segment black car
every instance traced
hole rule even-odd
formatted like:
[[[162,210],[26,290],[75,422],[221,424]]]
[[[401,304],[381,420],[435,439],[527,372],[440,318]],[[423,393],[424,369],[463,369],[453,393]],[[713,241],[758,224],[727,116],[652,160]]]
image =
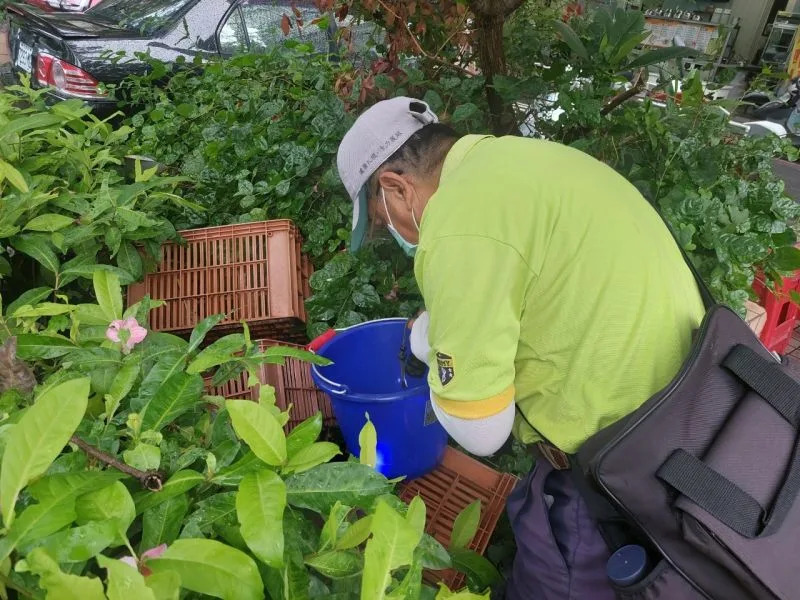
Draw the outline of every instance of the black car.
[[[294,2],[270,0],[105,0],[82,14],[47,11],[27,4],[13,3],[5,7],[10,21],[9,40],[14,73],[30,75],[33,86],[50,86],[56,98],[83,98],[102,113],[115,105],[103,92],[99,83],[115,84],[130,74],[143,72],[146,64],[134,58],[139,52],[171,64],[182,55],[189,62],[198,55],[208,58],[271,48],[290,37],[310,42],[321,52],[328,51],[335,42],[336,22],[329,18],[330,25],[325,31],[310,23],[320,15],[312,2]],[[287,34],[283,32],[284,17],[288,17],[293,25]],[[300,20],[304,27],[296,26]]]

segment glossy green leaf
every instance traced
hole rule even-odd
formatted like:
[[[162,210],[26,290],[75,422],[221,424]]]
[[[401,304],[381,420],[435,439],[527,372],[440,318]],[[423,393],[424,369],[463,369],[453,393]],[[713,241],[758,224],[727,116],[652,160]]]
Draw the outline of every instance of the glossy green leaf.
[[[212,482],[217,485],[226,486],[238,486],[245,475],[258,471],[263,469],[263,463],[254,453],[249,452],[240,459],[229,466],[221,470],[213,477]]]
[[[303,472],[321,464],[329,462],[333,458],[342,453],[337,445],[330,442],[317,442],[300,450],[290,459],[282,470],[284,473]]]
[[[305,558],[305,564],[323,575],[334,579],[348,577],[360,572],[363,567],[362,558],[358,553],[350,551],[334,550]]]
[[[115,482],[109,486],[81,496],[76,504],[77,520],[78,524],[85,524],[91,521],[111,521],[115,523],[120,534],[124,534],[133,522],[136,515],[136,511],[133,499],[124,484],[120,482]]]
[[[297,425],[287,436],[286,440],[287,450],[287,454],[290,460],[298,451],[309,446],[316,441],[321,432],[322,426],[322,414],[318,412]]]
[[[419,600],[422,589],[422,579],[423,565],[418,553],[415,553],[412,563],[399,585],[392,590],[392,592],[387,595],[387,599],[392,600]]]
[[[578,35],[570,26],[563,22],[555,19],[552,23],[556,30],[561,36],[565,43],[569,46],[573,53],[583,60],[588,61],[590,60],[588,51]]]
[[[360,463],[374,468],[376,464],[377,433],[374,425],[369,418],[369,414],[365,414],[366,421],[359,434],[359,450],[360,454],[359,459]]]
[[[134,495],[134,499],[137,515],[177,495],[182,494],[195,487],[205,480],[202,474],[191,470],[183,470],[177,472],[165,482],[161,490],[157,492],[143,491]]]
[[[203,389],[203,381],[200,375],[190,375],[177,371],[160,385],[154,395],[146,405],[142,412],[142,430],[148,430],[159,431],[164,427],[192,408],[202,399]]]
[[[156,600],[179,600],[180,594],[180,577],[176,572],[170,571],[162,571],[164,572],[154,573],[147,577],[145,583],[153,592]]]
[[[117,410],[121,402],[129,393],[138,379],[140,372],[141,354],[132,354],[125,359],[104,399],[106,421],[110,422]]]
[[[236,511],[236,492],[230,491],[215,494],[197,502],[194,506],[194,510],[186,519],[179,538],[194,538],[217,535],[233,526],[238,527]],[[244,540],[241,545],[245,545]]]
[[[341,536],[336,543],[335,549],[344,550],[354,548],[365,542],[371,533],[373,515],[368,515],[351,524],[346,531]]]
[[[415,531],[418,531],[422,535],[424,531],[426,522],[426,506],[421,496],[415,496],[409,504],[405,517],[407,521]]]
[[[246,443],[257,457],[267,464],[275,466],[283,464],[287,460],[286,438],[281,425],[268,409],[257,403],[247,400],[227,400],[226,409],[230,415],[233,427],[239,437]]]
[[[287,500],[290,505],[308,509],[326,515],[338,499],[345,505],[369,509],[378,496],[391,493],[392,486],[385,477],[366,465],[350,462],[323,464],[302,473],[294,474],[286,478],[287,492]]]
[[[244,336],[241,334],[231,334],[215,341],[207,347],[203,349],[187,367],[186,372],[190,374],[197,374],[202,373],[214,367],[230,361],[236,359],[235,353],[243,351],[244,347]]]
[[[89,560],[113,544],[118,538],[117,526],[115,522],[109,521],[92,521],[83,525],[60,531],[43,539],[35,540],[36,546],[44,549],[59,563],[83,562]]]
[[[39,576],[39,586],[46,591],[45,600],[106,600],[102,583],[99,579],[73,575],[62,572],[55,560],[44,550],[40,548],[36,548],[29,553],[26,559],[31,572]]]
[[[256,356],[264,359],[268,362],[283,364],[285,358],[293,358],[316,365],[325,366],[331,364],[331,360],[302,348],[279,345],[275,346],[271,346]]]
[[[792,272],[800,269],[800,249],[790,246],[783,246],[785,247],[778,248],[773,252],[772,263],[775,268],[781,271]]]
[[[133,467],[142,471],[157,470],[161,462],[161,452],[159,447],[154,445],[140,442],[133,449],[124,451],[123,458],[125,463]]]
[[[17,336],[17,356],[23,360],[48,360],[62,356],[75,349],[75,345],[68,339],[61,336],[38,334],[21,334]]]
[[[481,511],[481,505],[480,500],[475,500],[461,511],[455,519],[451,535],[450,549],[457,548],[464,548],[469,545],[477,532],[480,521]]]
[[[452,567],[452,559],[446,548],[429,534],[423,534],[417,551],[419,552],[423,568],[438,570],[448,569]]]
[[[106,592],[108,600],[157,600],[156,595],[145,583],[145,579],[136,569],[121,561],[100,555],[96,558],[99,566],[107,570],[107,588]]]
[[[65,357],[64,361],[69,368],[79,370],[83,372],[91,372],[99,369],[112,368],[115,372],[120,366],[123,358],[119,350],[109,348],[96,347],[94,348],[80,348],[73,351]]]
[[[123,302],[120,281],[115,273],[103,270],[97,270],[93,276],[93,284],[96,298],[99,305],[103,311],[109,322],[122,318],[123,310]]]
[[[61,116],[47,112],[38,112],[32,114],[18,117],[5,124],[3,129],[0,133],[0,139],[8,140],[15,139],[11,137],[32,129],[45,129],[54,125],[60,124],[65,120]]]
[[[143,265],[141,256],[132,243],[125,241],[119,247],[116,257],[118,267],[129,273],[134,280],[139,281],[143,276]]]
[[[62,529],[72,523],[76,519],[75,502],[75,495],[63,497],[53,497],[28,507],[19,516],[4,536],[0,537],[0,559],[4,559],[10,555],[13,550],[19,546],[36,545],[44,538]]]
[[[160,557],[149,560],[147,565],[153,572],[174,571],[180,576],[183,588],[224,600],[263,600],[263,585],[255,562],[245,553],[214,540],[194,539],[178,539]]]
[[[364,554],[364,567],[360,600],[381,600],[386,597],[386,589],[392,579],[392,570],[412,564],[414,552],[422,536],[407,522],[405,518],[382,501],[378,501],[372,524],[372,537],[367,543]]]
[[[20,491],[34,478],[43,474],[68,442],[83,417],[87,407],[89,391],[89,379],[82,378],[67,381],[49,389],[37,397],[34,405],[29,408],[9,434],[0,469],[0,502],[4,524],[9,528],[13,522],[15,505]]]
[[[284,544],[283,525],[283,513],[286,506],[286,488],[282,479],[272,471],[264,470],[244,476],[236,496],[236,507],[237,517],[241,527],[241,533],[248,547],[258,559],[273,568],[280,568],[283,563]]]
[[[323,527],[321,532],[319,553],[335,547],[341,529],[342,529],[351,510],[351,507],[346,506],[338,502],[333,506]]]
[[[15,249],[29,256],[41,264],[44,268],[53,273],[58,273],[60,268],[60,262],[47,241],[42,237],[36,234],[32,234],[14,237],[12,240],[12,244]]]
[[[34,306],[28,305],[23,305],[15,308],[14,312],[9,312],[9,315],[15,318],[32,318],[44,316],[52,316],[66,314],[75,310],[74,306],[59,303],[45,302],[41,302]]]
[[[103,309],[98,304],[78,304],[75,316],[76,316],[81,326],[101,326],[105,329],[107,329],[110,323]],[[106,340],[104,331],[103,341]]]
[[[54,232],[74,224],[74,219],[70,217],[58,214],[42,214],[32,219],[25,225],[24,229],[29,231],[50,232]]]
[[[25,193],[29,192],[29,188],[22,173],[12,165],[4,160],[0,158],[0,183],[2,183],[3,179],[7,179],[18,191]]]
[[[225,318],[225,314],[215,314],[204,319],[199,323],[195,327],[190,335],[189,344],[187,349],[187,353],[192,353],[198,348],[210,330]]]
[[[485,589],[493,585],[501,579],[501,575],[490,561],[482,556],[470,550],[459,548],[449,550],[451,554],[454,568],[466,574],[469,582],[479,589]]]
[[[46,287],[39,287],[25,291],[6,307],[6,314],[11,315],[20,307],[26,305],[34,306],[49,297],[52,293],[52,288]]]
[[[189,501],[186,494],[182,494],[172,497],[143,512],[142,523],[142,535],[140,548],[144,550],[155,547],[163,543],[171,544],[178,536],[189,507]]]

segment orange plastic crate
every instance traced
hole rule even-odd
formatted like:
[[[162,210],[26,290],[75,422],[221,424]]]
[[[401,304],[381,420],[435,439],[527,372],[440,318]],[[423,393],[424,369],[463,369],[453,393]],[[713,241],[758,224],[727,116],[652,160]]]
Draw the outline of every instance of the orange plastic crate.
[[[155,331],[165,331],[181,334],[188,334],[198,322],[210,315],[222,313],[227,316],[211,334],[211,338],[239,329],[241,320],[246,321],[254,337],[267,337],[305,342],[305,299],[309,293],[308,279],[311,273],[310,262],[300,254],[302,241],[294,224],[286,219],[180,231],[187,244],[163,244],[161,251],[161,260],[155,272],[147,275],[143,282],[130,285],[128,289],[128,303],[133,304],[146,295],[166,303],[150,312],[150,327]]]
[[[433,471],[424,476],[399,485],[398,490],[401,499],[408,503],[416,496],[421,496],[427,506],[427,518],[426,531],[447,548],[449,544],[455,519],[462,510],[477,499],[481,501],[481,516],[478,530],[469,548],[482,555],[488,546],[491,536],[504,509],[506,501],[517,481],[516,477],[510,474],[497,472],[486,465],[448,446],[441,464]],[[441,571],[426,571],[425,580],[432,584],[442,581],[454,590],[464,585],[464,575],[452,569]]]
[[[286,357],[284,365],[272,364],[263,364],[259,370],[259,380],[263,383],[274,386],[276,395],[276,405],[284,411],[292,403],[289,422],[284,426],[287,433],[303,421],[321,411],[324,426],[332,426],[336,423],[330,401],[326,394],[315,386],[311,377],[310,364],[294,358]],[[244,373],[218,387],[212,387],[210,376],[205,379],[206,388],[210,394],[220,395],[229,398],[245,398],[257,400],[259,391],[257,386],[251,388],[247,385],[248,375]],[[280,345],[301,348],[301,346],[273,340],[257,340],[261,350]]]

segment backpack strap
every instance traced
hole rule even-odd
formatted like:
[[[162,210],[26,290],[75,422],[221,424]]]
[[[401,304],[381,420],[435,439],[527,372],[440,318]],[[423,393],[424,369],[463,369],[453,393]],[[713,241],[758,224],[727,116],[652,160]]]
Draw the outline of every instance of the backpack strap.
[[[675,450],[658,470],[657,477],[691,500],[716,519],[746,538],[767,537],[778,530],[800,494],[800,436],[798,436],[784,481],[778,493],[772,508],[768,510],[744,490],[707,465],[698,458],[681,449]],[[796,428],[800,428],[800,384],[786,374],[774,360],[766,359],[750,348],[738,344],[721,363],[773,407],[779,414]]]

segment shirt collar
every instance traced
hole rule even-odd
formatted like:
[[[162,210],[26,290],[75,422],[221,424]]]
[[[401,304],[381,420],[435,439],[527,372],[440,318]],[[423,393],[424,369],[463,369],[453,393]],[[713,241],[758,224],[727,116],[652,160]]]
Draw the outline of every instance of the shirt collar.
[[[448,153],[441,171],[440,180],[445,179],[448,175],[459,167],[463,160],[472,149],[483,140],[494,137],[490,135],[482,135],[472,134],[463,136],[456,142]]]

